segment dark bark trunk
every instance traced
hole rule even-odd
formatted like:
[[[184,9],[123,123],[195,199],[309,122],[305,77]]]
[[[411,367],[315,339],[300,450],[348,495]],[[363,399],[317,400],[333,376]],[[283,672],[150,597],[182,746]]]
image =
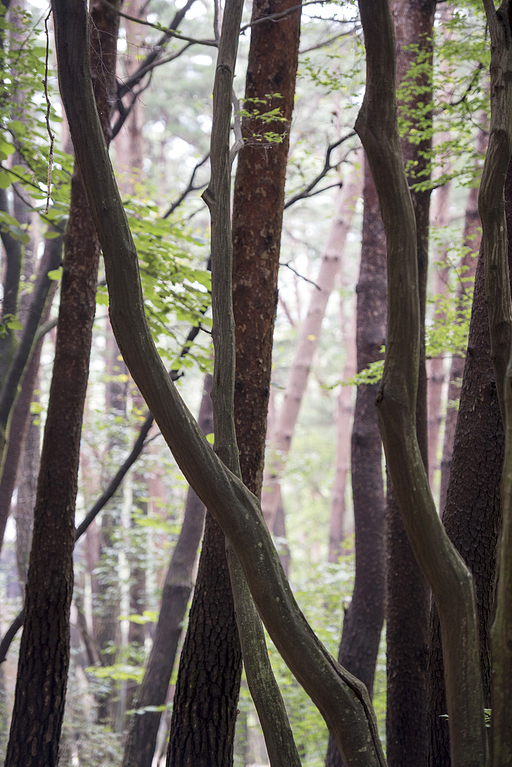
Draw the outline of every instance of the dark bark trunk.
[[[489,323],[485,292],[483,258],[480,254],[477,269],[467,352],[454,439],[452,461],[443,520],[447,533],[471,570],[475,581],[479,621],[480,655],[485,706],[490,707],[491,680],[490,673],[490,633],[493,605],[497,542],[500,522],[500,490],[504,445],[503,428],[490,353]],[[428,711],[429,767],[447,767],[451,764],[448,726],[445,719],[439,718],[446,713],[445,689],[438,614],[433,608],[430,623],[429,691]],[[512,232],[512,174],[509,169],[506,191],[507,220],[508,232]],[[512,270],[511,240],[509,236],[509,266]]]
[[[352,600],[345,616],[338,658],[339,662],[365,684],[371,698],[377,656],[385,609],[385,550],[386,512],[382,471],[382,449],[375,407],[376,385],[366,384],[358,387],[352,434],[351,462],[355,531],[356,574]],[[386,297],[386,240],[377,195],[368,165],[365,158],[363,233],[359,279],[357,287],[357,319],[356,338],[358,371],[365,369],[368,365],[381,357],[381,349],[385,341],[387,304]],[[338,767],[342,762],[334,740],[330,736],[325,767]]]
[[[11,429],[14,436],[13,443],[8,442],[4,447],[4,464],[0,472],[0,550],[2,544],[16,478],[22,439],[26,426],[35,378],[38,368],[38,362],[42,344],[42,340],[33,343],[40,323],[49,313],[51,301],[48,297],[49,293],[53,293],[55,283],[47,278],[48,271],[57,269],[61,261],[62,245],[62,236],[46,241],[44,254],[40,264],[38,278],[31,303],[24,322],[24,330],[12,364],[8,372],[6,384],[0,395],[0,431],[5,437]],[[22,381],[21,393],[17,396],[20,380]],[[31,354],[33,361],[25,368]]]
[[[96,279],[99,250],[80,180],[75,176],[69,222],[65,239],[65,256],[56,351],[34,517],[34,531],[28,578],[24,628],[21,644],[14,709],[6,765],[39,765],[47,767],[57,764],[59,741],[69,660],[69,613],[73,580],[74,516],[82,416],[87,382],[91,332],[95,305]]]
[[[24,627],[21,644],[13,715],[5,765],[9,767],[53,767],[57,765],[69,660],[69,614],[73,585],[73,551],[75,539],[74,517],[83,409],[87,384],[92,327],[95,307],[99,245],[80,178],[76,173],[73,180],[70,214],[65,237],[65,253],[55,358],[34,514],[34,530],[27,585]],[[93,24],[104,31],[101,41],[102,60],[92,59],[93,72],[101,73],[102,92],[105,88],[105,72],[115,72],[115,64],[118,16],[99,2],[92,7]],[[99,104],[108,104],[106,95],[104,100],[98,98]]]
[[[426,672],[430,594],[428,584],[417,563],[406,533],[390,481],[388,485],[388,559],[387,592],[387,710],[386,718],[387,756],[390,767],[425,767],[427,742],[425,732],[426,702]],[[432,42],[435,0],[393,0],[392,6],[396,30],[397,60],[397,86],[404,82],[418,59],[422,61],[421,74],[412,82],[419,92],[398,106],[413,125],[416,121],[424,127],[425,121],[431,121],[432,114],[410,115],[410,109],[420,110],[420,104],[429,103],[432,88],[431,77],[424,69],[425,64],[432,61]],[[424,464],[428,465],[427,385],[425,363],[425,318],[429,225],[430,191],[411,193],[416,221],[420,324],[420,349],[418,385],[416,407],[416,428],[419,445]],[[431,139],[423,139],[420,144],[409,142],[407,136],[401,139],[401,147],[410,185],[429,178]]]
[[[169,567],[165,580],[160,611],[152,648],[143,680],[136,696],[135,708],[141,709],[147,706],[159,706],[165,704],[179,640],[182,633],[182,624],[192,587],[192,573],[204,524],[204,506],[193,491],[189,488],[183,524]],[[147,712],[142,715],[132,715],[124,754],[123,767],[151,767],[161,716],[161,712]],[[213,424],[210,394],[212,377],[207,375],[198,422],[205,435],[213,431]]]
[[[224,533],[208,512],[199,568],[184,646],[182,650],[174,699],[167,763],[168,767],[229,767],[233,760],[233,743],[241,668],[241,655],[226,557]]]
[[[448,391],[448,406],[446,415],[442,457],[441,464],[441,483],[439,509],[442,515],[445,506],[448,486],[451,470],[454,438],[458,412],[457,405],[459,401],[461,392],[461,384],[464,371],[464,359],[458,355],[454,355],[451,364]],[[478,212],[478,189],[470,189],[465,215],[464,238],[464,244],[467,249],[462,260],[462,277],[458,293],[459,300],[468,289],[468,279],[476,274],[477,255],[480,246],[481,234],[481,224]],[[484,152],[486,141],[482,142],[480,137],[480,147]],[[481,130],[481,137],[485,134]]]

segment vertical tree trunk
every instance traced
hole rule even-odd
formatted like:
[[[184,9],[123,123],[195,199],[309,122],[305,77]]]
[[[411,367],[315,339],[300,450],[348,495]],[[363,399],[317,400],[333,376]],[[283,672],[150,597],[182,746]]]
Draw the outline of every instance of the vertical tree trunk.
[[[74,517],[82,419],[88,375],[92,325],[94,318],[99,246],[80,178],[76,172],[73,180],[70,213],[65,239],[65,254],[55,358],[34,515],[34,530],[27,585],[24,628],[21,643],[15,699],[6,763],[10,767],[53,767],[57,765],[69,660],[69,613],[73,584],[73,551],[75,539]],[[106,9],[99,0],[91,10],[97,37],[91,42],[92,65],[100,76],[96,78],[98,110],[104,121],[108,120],[108,103],[112,101],[113,82],[105,78],[105,72],[115,72],[118,14]]]
[[[244,117],[242,123],[243,147],[239,153],[234,192],[232,229],[233,247],[233,308],[235,317],[236,339],[235,419],[242,476],[245,484],[259,497],[262,482],[270,385],[273,333],[277,303],[277,285],[289,136],[294,100],[300,29],[300,11],[286,12],[298,5],[294,0],[254,0],[251,22],[261,22],[252,27],[245,93],[246,109],[251,112],[254,99],[263,99],[266,106],[257,108],[262,112],[278,108],[281,119],[266,125],[257,117]],[[282,137],[282,141],[267,148],[261,140],[262,135],[270,130]],[[262,18],[275,13],[287,13],[277,25],[272,21],[261,23]]]
[[[375,667],[384,616],[385,584],[385,550],[386,512],[382,471],[382,450],[375,406],[378,385],[365,384],[358,387],[352,433],[351,463],[355,532],[356,575],[352,600],[345,616],[338,658],[340,663],[364,683],[372,696]],[[386,332],[386,240],[376,191],[368,164],[365,158],[364,187],[364,205],[360,272],[357,288],[357,324],[356,335],[358,372],[380,358]],[[342,764],[340,753],[330,736],[325,767],[338,767]]]
[[[387,588],[387,756],[390,767],[425,767],[427,742],[425,730],[426,702],[426,671],[428,638],[429,588],[412,552],[390,481],[388,487],[388,561]],[[414,96],[399,104],[402,113],[430,103],[432,90],[431,73],[425,71],[425,64],[432,65],[432,44],[435,0],[393,0],[392,7],[396,31],[397,59],[397,87],[407,79],[417,60],[421,60],[420,74],[411,81],[416,89]],[[419,445],[425,466],[427,466],[427,400],[424,327],[428,257],[429,213],[430,191],[412,193],[416,221],[420,324],[420,350],[418,387],[416,405],[416,426]],[[427,179],[432,139],[423,139],[419,144],[409,142],[407,136],[401,139],[401,148],[410,184]],[[431,111],[420,116],[408,114],[409,121],[421,123],[432,120]]]
[[[442,396],[445,377],[443,356],[438,356],[427,361],[427,371],[428,385],[427,390],[428,432],[428,458],[429,480],[432,489],[436,480],[439,467],[438,452],[440,427],[442,422]],[[451,181],[436,190],[434,201],[434,209],[432,217],[435,227],[442,229],[449,223],[448,216],[448,209],[451,191]],[[447,253],[444,247],[435,253],[435,262],[441,262],[442,266],[435,264],[434,295],[445,297],[447,290],[450,270],[446,262]],[[436,304],[435,313],[436,318],[441,321],[446,317],[443,308]]]
[[[493,610],[497,543],[500,523],[500,490],[504,448],[504,435],[491,357],[488,313],[484,279],[484,258],[481,251],[477,266],[472,311],[459,407],[455,431],[451,468],[443,517],[443,523],[449,536],[471,570],[475,582],[479,623],[480,655],[485,707],[491,706],[490,633]],[[449,767],[451,763],[449,734],[446,720],[439,718],[446,713],[445,690],[438,613],[433,609],[430,622],[429,699],[428,703],[429,767]],[[508,233],[512,232],[512,171],[509,167],[505,195]],[[509,269],[512,269],[512,239],[509,234]]]
[[[443,453],[441,463],[441,483],[439,509],[442,514],[445,507],[448,485],[451,471],[454,439],[458,412],[457,404],[460,398],[461,390],[461,385],[464,369],[464,359],[459,355],[454,355],[451,363],[448,390],[448,405],[446,414],[443,447]],[[464,244],[466,251],[462,260],[463,274],[457,294],[459,299],[465,294],[468,288],[468,279],[475,276],[477,260],[476,255],[479,249],[481,237],[480,220],[478,212],[478,189],[470,189],[465,213]],[[486,145],[484,130],[480,132],[479,143],[483,152],[485,147],[482,143],[482,137]]]

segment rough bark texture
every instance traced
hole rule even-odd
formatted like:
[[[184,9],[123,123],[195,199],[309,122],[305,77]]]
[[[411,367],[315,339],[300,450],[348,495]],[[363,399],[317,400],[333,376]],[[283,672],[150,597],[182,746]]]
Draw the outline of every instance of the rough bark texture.
[[[467,352],[465,361],[446,500],[442,519],[448,534],[470,568],[475,582],[479,622],[480,656],[485,707],[491,706],[490,632],[493,613],[497,541],[500,523],[500,488],[504,449],[504,434],[491,358],[488,311],[485,292],[483,256],[481,252],[477,267]],[[446,713],[446,705],[438,613],[433,608],[430,621],[429,691],[428,711],[429,767],[447,767],[451,766],[449,733],[446,719],[439,718]],[[512,231],[512,173],[509,168],[505,193],[508,232]],[[478,213],[468,204],[468,230],[477,225]],[[512,242],[509,236],[509,268],[512,268]]]
[[[19,462],[29,414],[30,404],[33,399],[33,393],[38,370],[42,343],[42,339],[36,342],[27,367],[23,375],[21,389],[13,408],[9,428],[14,438],[9,440],[5,454],[5,460],[0,481],[0,550],[2,545],[6,524],[10,509],[12,495],[15,488]],[[54,293],[51,287],[56,284],[46,279],[46,275],[49,270],[57,268],[60,262],[62,249],[62,237],[47,240],[44,253],[39,272],[38,288],[43,280],[47,283],[44,299],[42,305],[32,306],[29,311],[33,310],[38,313],[41,320],[45,321],[49,315],[51,304],[51,299],[47,297],[49,292]],[[34,335],[38,324],[34,322]],[[36,289],[35,294],[40,292]]]
[[[167,767],[228,767],[233,761],[233,743],[241,668],[241,655],[226,558],[224,533],[208,512],[199,568],[189,620],[189,625],[181,656],[175,694],[167,759]]]
[[[358,387],[352,433],[351,466],[354,511],[356,572],[352,600],[345,615],[338,661],[365,684],[371,698],[377,655],[385,610],[386,548],[386,509],[382,471],[382,449],[375,406],[378,385],[365,384]],[[356,335],[358,372],[364,369],[371,363],[381,358],[381,349],[385,342],[387,301],[386,256],[386,241],[377,194],[368,164],[365,159],[363,231],[360,272],[357,288],[357,324]],[[326,760],[326,767],[338,767],[342,762],[334,741],[330,736]]]
[[[15,702],[6,765],[37,765],[49,767],[57,764],[60,729],[62,721],[69,659],[69,612],[73,583],[74,511],[76,494],[82,415],[87,382],[91,332],[95,306],[96,280],[99,249],[80,180],[75,176],[69,222],[65,238],[65,257],[54,369],[42,454],[34,521],[33,543],[28,576],[24,628],[21,643]]]
[[[69,660],[69,614],[73,585],[74,516],[82,419],[87,384],[92,326],[94,320],[99,245],[80,178],[76,173],[73,179],[70,213],[65,239],[65,254],[55,358],[34,515],[34,530],[27,585],[24,628],[21,644],[13,715],[5,765],[12,767],[53,767],[57,764]],[[92,9],[94,23],[106,33],[101,39],[102,64],[107,72],[115,71],[118,14],[107,11],[99,1]],[[95,59],[96,71],[104,72]]]
[[[443,521],[448,534],[472,571],[476,587],[480,626],[480,648],[485,705],[490,706],[490,680],[489,637],[492,608],[493,580],[500,513],[500,500],[499,493],[503,455],[503,429],[490,355],[490,344],[482,259],[480,258],[477,270],[466,360],[454,443],[452,466]],[[437,611],[433,610],[431,615],[429,673],[429,767],[447,767],[450,763],[448,723],[442,717],[446,712],[440,632]]]
[[[245,142],[239,154],[235,185],[232,228],[233,238],[233,302],[236,330],[235,422],[240,453],[240,464],[243,480],[256,495],[260,494],[263,472],[274,324],[277,305],[277,284],[289,135],[294,99],[300,27],[300,10],[290,13],[277,23],[270,21],[252,27],[246,82],[245,107],[249,112],[254,107],[263,112],[278,108],[284,120],[264,125],[257,118],[245,117],[242,122],[242,132]],[[297,5],[296,0],[254,0],[252,14],[252,22],[274,13],[283,12]],[[272,131],[284,137],[283,141],[267,147],[261,140],[265,131]],[[266,99],[265,107],[251,105],[250,99]]]
[[[191,591],[193,570],[204,524],[205,509],[193,490],[189,488],[182,528],[174,550],[165,580],[160,611],[152,648],[142,683],[137,693],[134,708],[163,705],[166,701],[179,640],[182,633],[182,625]],[[133,715],[130,722],[128,737],[124,752],[123,767],[151,767],[161,716],[161,712],[147,712],[142,715]],[[211,387],[211,375],[205,377],[205,386],[198,420],[198,424],[205,434],[213,432],[213,421],[210,395]]]
[[[461,394],[461,384],[464,371],[464,358],[455,354],[451,363],[448,391],[448,404],[445,422],[445,428],[441,466],[441,480],[439,510],[442,514],[445,507],[452,462],[454,439],[458,413],[457,405]],[[462,266],[465,270],[463,274],[458,293],[459,298],[468,290],[467,278],[475,276],[477,260],[476,256],[479,250],[481,238],[480,218],[478,212],[478,189],[470,189],[465,215],[464,244],[467,249],[462,260]],[[481,138],[485,135],[481,130]]]
[[[386,717],[387,756],[390,767],[424,767],[426,760],[426,673],[430,593],[427,582],[417,563],[408,539],[394,495],[392,483],[388,482],[388,562],[387,585],[387,707]],[[419,93],[399,103],[399,109],[406,113],[431,99],[431,81],[423,66],[432,60],[432,42],[435,0],[392,0],[392,11],[395,23],[397,54],[397,87],[406,81],[409,70],[422,55],[423,70],[419,77],[409,80]],[[420,326],[419,373],[416,406],[416,426],[419,445],[425,466],[427,466],[427,395],[424,330],[428,257],[430,191],[422,192],[414,191],[412,195],[416,224]],[[424,139],[419,144],[409,142],[407,134],[400,141],[409,184],[425,180],[428,176],[428,160],[432,139]],[[420,118],[408,115],[409,122],[432,120],[431,114],[425,114]]]
[[[40,343],[35,342],[37,331],[45,311],[45,305],[49,309],[48,295],[54,289],[55,283],[47,277],[49,271],[57,269],[61,262],[62,244],[62,236],[46,241],[44,254],[40,264],[38,277],[30,306],[25,314],[23,330],[0,393],[0,465],[0,475],[7,467],[8,477],[1,479],[0,524],[0,549],[2,544],[10,503],[19,455],[19,444],[14,444],[11,449],[11,455],[7,457],[9,432],[12,427],[16,438],[24,432],[30,399],[30,387],[35,384],[29,382],[37,369],[35,363],[24,386],[24,401],[17,405],[15,414],[13,411],[18,393],[18,389],[26,370],[27,363],[32,355],[40,354]]]

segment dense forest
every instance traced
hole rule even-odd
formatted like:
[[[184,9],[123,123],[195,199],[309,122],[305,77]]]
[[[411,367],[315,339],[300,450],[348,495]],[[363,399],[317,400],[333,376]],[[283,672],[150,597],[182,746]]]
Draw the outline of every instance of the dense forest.
[[[504,767],[512,764],[512,561],[512,306],[509,271],[512,243],[512,1],[360,0],[255,0],[245,7],[242,0],[2,0],[0,19],[0,215],[2,300],[0,310],[0,748],[6,767],[220,767],[257,765],[279,767]]]

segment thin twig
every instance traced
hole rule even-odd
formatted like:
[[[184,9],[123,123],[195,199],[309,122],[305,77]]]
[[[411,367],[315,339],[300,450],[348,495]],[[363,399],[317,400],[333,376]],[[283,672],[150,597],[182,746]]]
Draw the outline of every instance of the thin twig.
[[[183,201],[190,192],[202,190],[207,186],[207,182],[198,186],[194,186],[194,181],[197,170],[205,164],[210,157],[210,153],[208,152],[203,159],[196,164],[192,172],[188,185],[175,202],[171,205],[169,209],[161,218],[165,219],[169,217]]]
[[[355,131],[352,131],[344,137],[330,144],[327,148],[325,158],[324,165],[320,173],[302,190],[291,197],[284,205],[284,209],[286,209],[298,201],[313,196],[312,192],[317,184],[325,177],[330,170],[334,169],[342,162],[340,161],[332,165],[330,159],[333,151],[343,143],[356,135]],[[342,185],[339,183],[326,188],[333,188],[331,187]],[[326,191],[323,189],[319,191]]]
[[[317,290],[321,291],[321,287],[313,281],[300,274],[296,269],[291,266],[291,262],[284,263],[280,262],[279,266],[283,266],[289,269],[297,276],[301,279],[310,284],[314,286]]]
[[[118,9],[107,0],[102,0],[103,4],[118,15],[126,19],[142,25],[148,26],[162,32],[167,36],[186,41],[192,43],[204,45],[212,47],[217,47],[217,41],[213,40],[207,40],[194,38],[183,35],[170,28],[166,28],[161,25],[139,18],[130,15],[123,12]]]

